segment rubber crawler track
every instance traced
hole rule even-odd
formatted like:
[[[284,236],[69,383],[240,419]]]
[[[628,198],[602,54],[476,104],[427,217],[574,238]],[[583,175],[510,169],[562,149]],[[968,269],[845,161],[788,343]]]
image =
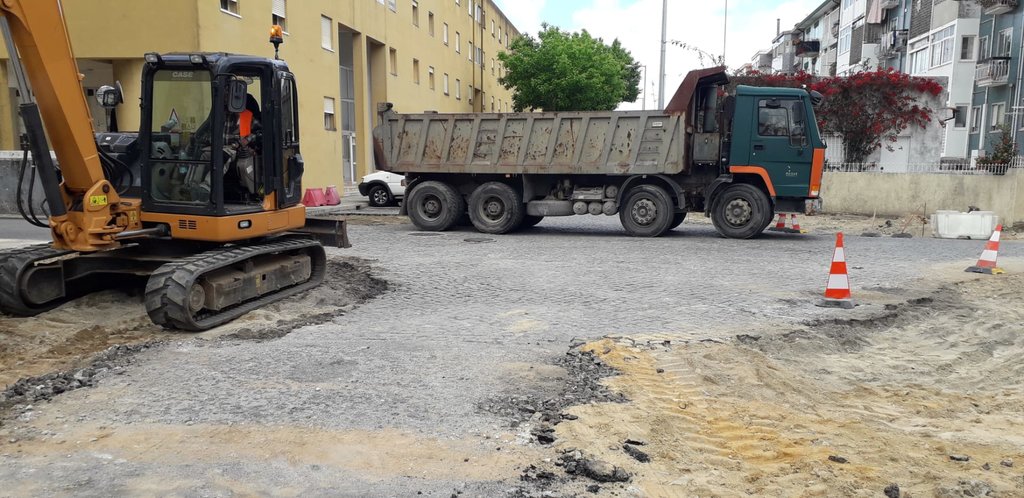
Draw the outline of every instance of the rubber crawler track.
[[[146,285],[145,302],[147,311],[153,322],[162,326],[187,331],[202,331],[227,322],[255,309],[317,286],[322,282],[326,268],[326,256],[323,248],[318,242],[304,238],[289,238],[285,237],[264,243],[220,248],[196,254],[159,267],[150,277]],[[306,252],[311,258],[311,276],[307,281],[233,306],[215,313],[205,310],[200,310],[200,316],[195,316],[188,308],[188,290],[203,274],[263,255],[295,251]]]
[[[0,251],[0,311],[14,316],[32,316],[53,309],[75,296],[69,296],[39,305],[35,305],[25,302],[22,295],[20,282],[24,271],[30,267],[34,261],[49,258],[70,252],[52,249],[48,244],[42,244]]]

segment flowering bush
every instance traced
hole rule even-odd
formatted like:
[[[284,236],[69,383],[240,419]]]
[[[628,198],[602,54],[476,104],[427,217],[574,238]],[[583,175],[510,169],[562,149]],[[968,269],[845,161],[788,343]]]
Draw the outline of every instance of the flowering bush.
[[[816,77],[803,72],[792,75],[768,74],[755,71],[740,74],[732,78],[734,83],[758,86],[781,87],[803,87],[820,92],[826,99],[815,111],[820,129],[827,133],[840,134],[844,140],[846,161],[851,162],[862,162],[885,142],[896,142],[899,133],[911,126],[926,127],[932,120],[933,111],[925,102],[924,96],[938,97],[942,92],[943,87],[932,79],[915,77],[889,69],[879,69],[841,77]]]

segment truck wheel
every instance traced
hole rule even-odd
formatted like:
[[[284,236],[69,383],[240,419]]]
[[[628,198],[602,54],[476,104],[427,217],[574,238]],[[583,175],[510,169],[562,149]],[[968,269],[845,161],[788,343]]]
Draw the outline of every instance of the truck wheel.
[[[754,237],[761,233],[770,221],[771,205],[769,200],[763,191],[751,185],[745,184],[733,184],[720,193],[715,199],[711,212],[712,221],[717,231],[724,236],[730,238],[746,239]]]
[[[535,226],[545,218],[542,216],[537,216],[525,215],[522,222],[520,226],[521,229],[530,228]]]
[[[630,235],[640,237],[657,237],[667,231],[674,220],[674,208],[670,195],[662,188],[655,185],[640,185],[630,189],[625,201],[620,208],[619,212],[621,224]]]
[[[438,181],[427,181],[416,186],[407,196],[407,209],[408,215],[413,224],[422,230],[437,231],[444,231],[449,229],[454,225],[465,208],[462,196],[453,188],[449,185]]]
[[[472,222],[478,231],[491,234],[502,234],[510,232],[516,229],[522,224],[525,214],[525,206],[519,193],[509,186],[499,182],[488,182],[476,188],[469,198],[469,215]]]
[[[682,224],[686,217],[686,213],[675,213],[672,222],[669,226],[669,230],[673,230]]]

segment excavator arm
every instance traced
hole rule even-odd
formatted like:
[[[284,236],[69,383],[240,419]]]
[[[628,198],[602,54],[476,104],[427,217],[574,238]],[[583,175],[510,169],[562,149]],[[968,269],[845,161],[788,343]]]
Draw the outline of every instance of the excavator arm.
[[[0,11],[9,28],[10,38],[8,45],[12,62],[17,63],[19,57],[37,103],[24,96],[20,109],[28,133],[33,155],[40,167],[41,181],[50,211],[49,223],[55,248],[87,252],[118,247],[117,233],[140,228],[140,203],[134,199],[121,199],[116,190],[105,176],[93,131],[93,120],[80,82],[82,77],[73,54],[60,0],[0,0]],[[52,141],[63,181],[59,183],[55,167],[47,167],[50,155],[47,134]]]

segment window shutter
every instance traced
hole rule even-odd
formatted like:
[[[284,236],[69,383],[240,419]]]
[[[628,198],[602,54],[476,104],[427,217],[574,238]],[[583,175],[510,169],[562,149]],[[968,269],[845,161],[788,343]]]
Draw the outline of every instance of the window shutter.
[[[332,19],[322,15],[321,21],[322,35],[322,47],[328,49],[333,50],[332,37]]]
[[[335,114],[335,103],[334,99],[329,97],[324,97],[324,114]]]
[[[286,18],[286,0],[272,0],[272,14],[282,18]]]

